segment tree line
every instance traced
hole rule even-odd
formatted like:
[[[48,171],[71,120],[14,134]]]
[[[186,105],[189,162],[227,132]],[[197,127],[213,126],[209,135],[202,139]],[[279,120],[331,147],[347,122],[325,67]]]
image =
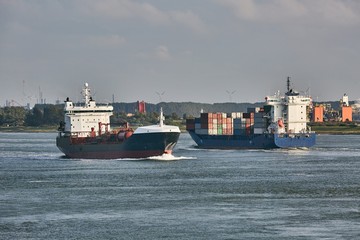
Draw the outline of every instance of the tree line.
[[[55,125],[59,123],[59,121],[63,120],[64,116],[63,110],[63,106],[57,105],[46,104],[42,105],[37,105],[30,110],[23,107],[17,106],[0,108],[0,126],[34,126]]]
[[[235,103],[231,102],[225,103],[217,103],[211,104],[205,103],[183,102],[163,102],[156,104],[146,103],[146,114],[139,113],[137,110],[137,102],[131,103],[113,103],[114,110],[114,114],[111,118],[111,123],[117,125],[127,122],[133,125],[143,125],[154,124],[158,122],[160,110],[162,108],[166,118],[165,123],[175,125],[184,124],[185,119],[190,117],[199,117],[201,111],[206,112],[224,112],[228,113],[233,112],[246,112],[248,108],[259,107],[263,106],[263,103]],[[60,104],[56,105],[52,104],[36,104],[32,109],[28,109],[19,106],[5,107],[0,107],[0,126],[32,126],[37,127],[58,125],[60,121],[64,121],[64,104]],[[339,108],[339,101],[327,101],[335,110]]]
[[[248,107],[262,106],[261,102],[253,104],[249,103],[220,103],[210,104],[202,103],[184,102],[180,103],[176,102],[163,102],[156,104],[146,104],[146,114],[140,113],[137,110],[137,102],[132,103],[115,103],[111,105],[114,107],[114,114],[111,118],[111,122],[114,124],[121,124],[128,121],[130,124],[141,125],[154,124],[158,122],[160,110],[162,108],[166,118],[165,121],[166,125],[175,121],[183,120],[189,117],[198,117],[201,111],[208,112],[245,112]],[[37,104],[31,109],[27,109],[23,107],[14,106],[10,107],[4,107],[0,108],[0,126],[33,126],[35,127],[56,125],[64,119],[64,105],[60,104],[56,105],[52,104]]]
[[[29,126],[33,127],[50,126],[58,125],[62,121],[64,120],[64,105],[41,104],[37,104],[30,110],[23,107],[16,106],[6,107],[0,108],[0,126],[7,126],[11,127],[22,126]],[[128,122],[131,124],[139,126],[140,125],[145,125],[154,124],[158,122],[159,118],[159,111],[148,112],[145,114],[137,112],[135,108],[130,107],[134,104],[129,104],[129,106],[124,107],[130,109],[126,111],[120,108],[115,108],[113,116],[111,116],[111,123],[115,125],[122,125]],[[176,113],[172,113],[166,117],[165,123],[169,125],[172,121],[181,119]]]

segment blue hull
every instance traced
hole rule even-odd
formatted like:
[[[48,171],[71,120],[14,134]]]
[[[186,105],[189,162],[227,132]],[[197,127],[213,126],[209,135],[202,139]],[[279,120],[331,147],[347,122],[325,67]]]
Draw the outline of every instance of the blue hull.
[[[293,136],[274,134],[255,134],[247,136],[245,135],[203,135],[197,134],[193,131],[188,131],[193,140],[195,141],[199,148],[210,149],[260,149],[283,148],[307,148],[315,145],[316,139],[316,133],[300,134]]]
[[[308,133],[308,134],[288,135],[284,135],[274,134],[275,145],[279,147],[280,148],[301,148],[303,147],[308,148],[314,146],[316,142],[316,134],[314,133]]]

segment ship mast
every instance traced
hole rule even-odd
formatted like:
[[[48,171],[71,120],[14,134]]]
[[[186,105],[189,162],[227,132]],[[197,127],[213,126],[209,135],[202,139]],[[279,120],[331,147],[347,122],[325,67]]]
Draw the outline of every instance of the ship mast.
[[[160,113],[160,118],[159,116],[160,120],[159,125],[161,127],[163,127],[163,121],[164,119],[162,107],[161,106]]]
[[[290,90],[290,77],[287,77],[287,92],[291,91]]]
[[[90,105],[89,103],[91,99],[90,88],[88,87],[88,83],[85,83],[84,86],[82,93],[83,93],[85,103],[85,107],[89,107]]]

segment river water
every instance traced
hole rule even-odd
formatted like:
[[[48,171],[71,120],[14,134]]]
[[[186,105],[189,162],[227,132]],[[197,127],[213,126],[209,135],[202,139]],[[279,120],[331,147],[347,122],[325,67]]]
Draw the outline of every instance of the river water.
[[[310,149],[292,150],[198,150],[187,133],[182,134],[172,156],[166,156],[149,159],[87,160],[72,160],[64,158],[62,153],[55,146],[56,133],[0,133],[0,239],[360,239],[360,135],[319,135],[316,146]]]

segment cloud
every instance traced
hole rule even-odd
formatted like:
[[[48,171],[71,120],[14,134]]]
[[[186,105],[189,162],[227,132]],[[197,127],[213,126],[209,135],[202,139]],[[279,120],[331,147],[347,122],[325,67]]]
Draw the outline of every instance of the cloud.
[[[166,21],[166,14],[165,14],[153,6],[147,3],[138,3],[133,1],[127,0],[104,0],[100,1],[96,0],[78,0],[77,2],[79,6],[82,5],[84,12],[90,15],[99,16],[106,18],[118,19],[125,18],[137,18],[139,17],[145,20],[156,23],[160,23]]]
[[[154,56],[158,59],[160,60],[167,61],[171,59],[171,56],[167,47],[165,46],[158,46],[156,49],[155,54]]]
[[[157,25],[180,25],[189,28],[195,32],[202,33],[206,32],[206,26],[200,18],[190,10],[184,11],[163,11],[151,4],[143,2],[143,3],[127,0],[104,0],[100,1],[94,0],[78,0],[79,7],[81,6],[83,12],[91,16],[115,19],[139,19]]]
[[[203,33],[207,32],[207,28],[206,26],[199,17],[192,12],[191,11],[181,12],[178,11],[177,13],[176,11],[174,12],[169,13],[170,19],[171,19],[175,22],[186,27],[188,27],[194,31],[195,32],[199,33]]]
[[[160,45],[153,50],[147,53],[143,52],[138,53],[136,56],[138,58],[144,60],[153,59],[163,61],[169,61],[173,58],[171,55],[169,50],[167,46],[161,45]]]
[[[99,46],[112,47],[118,47],[123,45],[126,43],[126,39],[125,38],[118,35],[111,35],[109,36],[94,36],[88,37],[88,42],[91,44]]]
[[[253,0],[245,0],[241,1],[233,0],[216,0],[219,4],[229,8],[232,9],[232,10],[237,17],[248,20],[252,20],[256,18],[258,14],[258,10]]]
[[[271,0],[264,1],[254,0],[244,0],[240,1],[234,0],[215,0],[218,4],[228,8],[234,13],[234,15],[240,19],[247,21],[270,22],[286,22],[290,20],[299,20],[308,23],[317,24],[315,23],[337,25],[347,25],[358,24],[360,21],[360,1],[351,0],[347,1],[339,0]]]
[[[270,0],[261,2],[254,0],[245,0],[241,1],[233,0],[216,0],[219,4],[231,9],[237,17],[245,20],[254,21],[258,21],[267,20],[275,21],[281,19],[285,17],[296,17],[303,16],[306,12],[306,10],[302,4],[296,0]]]
[[[360,1],[353,1],[325,0],[319,0],[315,2],[307,2],[314,4],[313,8],[311,9],[313,14],[319,15],[323,20],[335,24],[347,24],[345,25],[358,24],[360,21]]]

